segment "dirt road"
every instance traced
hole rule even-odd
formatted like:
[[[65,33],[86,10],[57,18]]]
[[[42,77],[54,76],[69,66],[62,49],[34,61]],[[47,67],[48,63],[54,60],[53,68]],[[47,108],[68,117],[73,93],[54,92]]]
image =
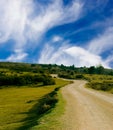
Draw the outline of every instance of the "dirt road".
[[[64,98],[66,101],[66,109],[64,114],[62,118],[63,126],[64,128],[61,130],[113,130],[113,94],[109,94],[107,93],[101,92],[86,88],[84,86],[86,82],[84,81],[74,81],[74,83],[70,85],[68,85],[61,90]]]

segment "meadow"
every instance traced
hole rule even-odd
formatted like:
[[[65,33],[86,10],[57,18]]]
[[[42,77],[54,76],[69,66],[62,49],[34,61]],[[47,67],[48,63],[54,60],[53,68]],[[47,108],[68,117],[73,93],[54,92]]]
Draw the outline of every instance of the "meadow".
[[[20,87],[8,87],[0,89],[0,129],[3,130],[17,130],[24,128],[25,123],[31,123],[31,127],[33,124],[32,120],[29,121],[27,120],[29,116],[35,114],[35,112],[30,111],[36,105],[43,96],[48,94],[52,92],[56,88],[62,87],[70,82],[58,79],[55,79],[56,83],[55,85],[44,86],[40,87],[30,87],[26,86]],[[35,122],[38,120],[36,117]],[[37,116],[33,116],[35,117]]]

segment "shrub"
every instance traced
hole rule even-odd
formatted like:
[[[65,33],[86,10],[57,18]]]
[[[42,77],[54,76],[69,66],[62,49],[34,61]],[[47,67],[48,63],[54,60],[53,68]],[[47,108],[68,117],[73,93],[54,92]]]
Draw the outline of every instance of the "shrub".
[[[56,90],[57,92],[59,88],[57,89],[56,89],[52,92],[43,97],[39,102],[38,106],[39,106],[37,109],[37,114],[40,114],[38,115],[43,114],[55,106],[55,105],[58,101],[57,94]]]
[[[88,87],[98,90],[109,91],[113,89],[113,83],[107,82],[103,81],[105,82],[96,82],[92,81],[92,82],[87,83],[87,87]]]
[[[0,86],[9,85],[9,86],[12,85],[20,86],[25,85],[32,84],[43,83],[43,85],[54,85],[55,84],[55,80],[54,79],[53,80],[51,76],[47,75],[43,75],[39,74],[35,75],[29,75],[31,74],[27,75],[29,74],[25,75],[0,75]]]
[[[78,76],[77,74],[75,78],[78,79],[85,79],[85,78],[82,74],[78,74]]]

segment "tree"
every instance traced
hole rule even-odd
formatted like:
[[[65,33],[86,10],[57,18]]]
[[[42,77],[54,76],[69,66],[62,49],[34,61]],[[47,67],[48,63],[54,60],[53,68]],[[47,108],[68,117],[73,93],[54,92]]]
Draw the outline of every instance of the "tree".
[[[96,70],[95,66],[90,66],[92,67],[88,68],[88,73],[91,74],[95,74]]]
[[[97,69],[97,74],[104,74],[104,67],[100,65],[101,66],[99,66],[95,69]]]

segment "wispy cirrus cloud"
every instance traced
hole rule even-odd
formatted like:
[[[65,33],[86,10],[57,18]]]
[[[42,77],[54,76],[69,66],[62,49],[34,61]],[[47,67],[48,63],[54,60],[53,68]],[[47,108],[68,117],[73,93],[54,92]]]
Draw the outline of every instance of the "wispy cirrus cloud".
[[[24,0],[24,2],[21,0],[17,1],[19,0],[1,0],[0,3],[0,8],[1,6],[0,11],[0,43],[3,43],[12,38],[13,39],[17,41],[21,40],[25,40],[23,38],[25,34],[24,33],[26,24],[28,19],[27,19],[29,14],[31,11],[30,3],[32,6],[32,2],[29,0]],[[23,39],[18,39],[21,37]],[[21,45],[21,42],[20,43]]]
[[[48,44],[44,49],[40,59],[39,62],[46,63],[53,63],[69,65],[75,64],[75,66],[85,66],[98,65],[100,64],[108,68],[110,67],[112,62],[113,62],[112,54],[111,52],[113,48],[113,26],[112,19],[113,21],[113,16],[111,12],[111,9],[108,11],[105,10],[109,7],[110,7],[109,2],[109,0],[104,0],[104,2],[100,0],[95,0],[97,1],[93,1],[89,2],[85,1],[84,7],[86,12],[85,13],[86,16],[84,16],[86,21],[79,23],[79,25],[83,25],[82,27],[80,26],[80,28],[74,27],[77,29],[73,32],[70,32],[66,34],[67,36],[71,35],[75,35],[76,39],[77,39],[76,35],[81,36],[81,39],[83,35],[80,35],[80,33],[82,34],[83,32],[84,36],[84,37],[91,36],[90,33],[91,31],[93,35],[93,37],[91,37],[90,41],[85,41],[84,44],[79,46],[79,41],[73,40],[76,42],[71,44],[69,41],[66,45],[61,44],[61,46],[57,48],[57,51],[54,46],[49,46],[52,44]],[[89,10],[94,12],[89,15]],[[90,20],[90,18],[93,18],[93,20]],[[95,32],[94,32],[90,30],[95,30]],[[66,42],[65,40],[61,42]],[[94,18],[91,16],[94,15]],[[104,53],[108,52],[107,53],[107,54]],[[89,22],[88,24],[86,23]],[[101,6],[101,10],[100,8]],[[108,15],[109,13],[109,17]],[[45,52],[46,50],[46,54]]]
[[[97,37],[92,40],[91,41],[88,45],[88,50],[93,53],[96,54],[100,55],[100,54],[104,53],[104,52],[112,49],[113,47],[113,27],[108,27],[110,28],[107,28],[103,34],[101,34]]]
[[[113,62],[113,53],[111,54],[106,58],[105,63],[109,65],[110,67],[110,65],[113,66],[111,65]]]
[[[24,51],[24,45],[25,45],[27,40],[25,31],[26,29],[26,27],[30,13],[32,10],[32,5],[33,5],[32,1],[28,0],[24,0],[24,3],[23,0],[1,0],[0,3],[0,35],[0,43],[3,44],[3,43],[7,45],[7,41],[11,39],[13,39],[15,42],[15,44],[13,45],[11,57],[10,55],[6,60],[13,61],[20,61],[24,59],[25,58]]]
[[[64,50],[69,47],[67,46],[69,45],[65,44],[62,46],[58,48],[54,47],[56,46],[51,46],[50,44],[46,44],[41,53],[41,56],[39,60],[38,59],[38,63],[47,63],[48,64],[49,63],[56,64],[54,63],[59,64],[63,64],[68,65],[68,63],[69,65],[68,60],[64,59],[66,58],[66,56],[62,54],[64,54]]]
[[[38,62],[41,63],[47,63],[56,64],[54,63],[58,64],[71,65],[73,64],[78,67],[85,66],[91,66],[95,65],[96,66],[101,64],[102,65],[105,67],[109,68],[109,62],[105,62],[99,55],[91,53],[89,50],[85,50],[87,49],[74,45],[76,46],[70,46],[69,42],[65,41],[63,41],[63,43],[60,47],[56,49],[56,47],[55,46],[51,46],[50,43],[45,45],[45,46],[41,54],[41,56]],[[53,42],[52,40],[51,42]]]
[[[110,7],[109,0],[104,0],[104,2],[100,0],[91,1],[83,0],[72,0],[68,4],[64,4],[62,0],[50,0],[46,4],[41,1],[29,0],[1,0],[0,3],[0,45],[5,44],[7,45],[8,41],[14,41],[12,45],[10,50],[11,52],[9,56],[4,60],[11,61],[24,61],[29,57],[31,48],[33,53],[34,49],[41,52],[40,48],[42,49],[41,56],[37,58],[39,59],[38,62],[43,63],[53,63],[69,65],[75,64],[75,66],[88,66],[101,64],[106,67],[109,67],[112,60],[113,62],[112,53],[108,54],[107,56],[103,58],[103,54],[107,51],[111,51],[113,47],[112,40],[113,42],[113,25],[112,21],[113,19],[112,10],[107,11],[103,10],[107,7]],[[53,32],[48,39],[51,37],[51,41],[45,41],[44,37],[46,33],[49,30],[55,27],[61,25],[59,26],[63,25],[74,22],[74,24],[68,28],[67,26],[63,26],[61,32],[63,33],[57,35],[57,32]],[[75,21],[79,20],[83,15],[84,19],[75,23]],[[84,42],[84,36],[86,39]],[[38,61],[34,59],[33,59],[33,61]],[[65,27],[67,29],[65,32]],[[87,37],[90,37],[89,40]],[[33,55],[34,53],[30,54]],[[83,37],[83,42],[82,40]],[[79,45],[80,42],[80,47]]]
[[[37,40],[38,45],[39,43],[39,41],[45,33],[46,31],[55,26],[56,26],[68,23],[75,21],[80,17],[80,12],[81,14],[83,4],[81,2],[77,1],[74,0],[71,5],[64,6],[62,1],[60,0],[54,0],[56,1],[50,3],[46,6],[44,6],[40,3],[39,2],[35,3],[34,0],[1,0],[0,3],[0,43],[5,43],[10,39],[16,40],[12,50],[15,52],[12,54],[7,59],[13,60],[18,54],[19,54],[19,55],[21,59],[25,58],[24,56],[20,56],[20,55],[21,54],[14,50],[21,50],[20,52],[23,54],[26,49],[27,42],[30,40],[30,41],[34,42]]]
[[[11,56],[6,59],[6,61],[11,61],[16,62],[16,61],[20,62],[24,61],[22,60],[24,59],[29,55],[21,50],[18,49],[16,50],[15,51]]]

